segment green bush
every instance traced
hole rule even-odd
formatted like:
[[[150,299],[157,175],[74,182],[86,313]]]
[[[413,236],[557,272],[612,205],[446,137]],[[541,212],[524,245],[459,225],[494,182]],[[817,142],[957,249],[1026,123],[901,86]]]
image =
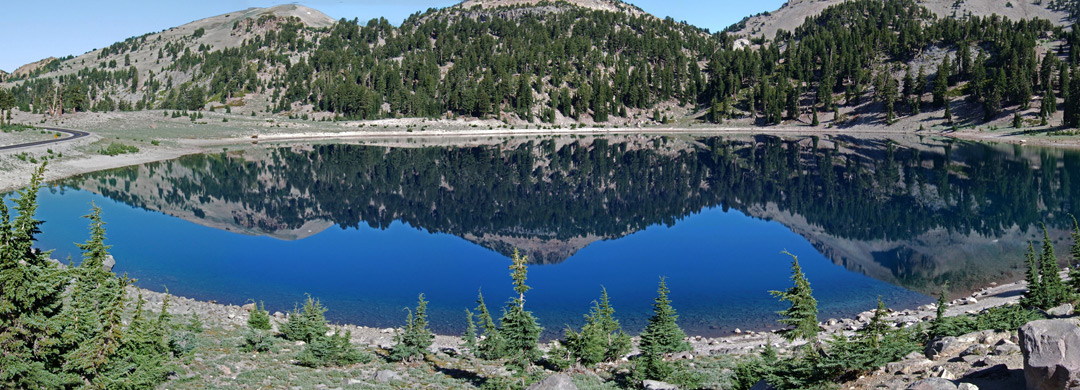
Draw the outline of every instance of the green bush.
[[[302,341],[310,343],[319,338],[324,337],[328,330],[324,314],[327,309],[322,306],[318,300],[314,299],[309,295],[305,304],[302,310],[294,308],[287,321],[281,325],[280,330],[283,337],[292,341]]]
[[[321,336],[312,341],[296,358],[299,365],[309,367],[342,366],[358,363],[367,363],[373,360],[371,356],[360,351],[350,343],[351,332],[340,333],[330,336]]]
[[[271,326],[269,313],[265,309],[263,302],[260,301],[258,306],[249,314],[248,322],[247,322],[250,328],[260,330],[270,330]]]
[[[241,350],[245,352],[267,352],[271,351],[274,345],[274,338],[267,331],[254,328],[251,328],[246,330],[243,336],[243,340],[240,346]]]
[[[1013,331],[1031,321],[1045,318],[1041,311],[1034,309],[1026,309],[1018,305],[1005,305],[1007,306],[994,307],[975,315],[963,315],[943,318],[937,330],[937,336],[945,337],[950,336],[959,336],[965,334],[984,330],[1007,331]]]
[[[138,148],[132,145],[127,145],[122,143],[112,142],[108,147],[103,149],[99,149],[99,154],[113,156],[130,153],[135,153],[140,152]]]
[[[409,361],[421,359],[426,355],[428,347],[432,344],[434,336],[427,326],[426,308],[427,302],[424,298],[424,294],[419,294],[418,303],[414,313],[410,312],[407,319],[407,324],[403,331],[394,337],[396,344],[393,348],[390,354],[390,359],[397,361]]]

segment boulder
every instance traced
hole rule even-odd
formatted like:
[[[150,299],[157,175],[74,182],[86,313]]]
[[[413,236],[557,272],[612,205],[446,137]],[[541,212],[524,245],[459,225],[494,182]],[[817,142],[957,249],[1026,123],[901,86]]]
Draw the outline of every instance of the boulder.
[[[890,362],[885,365],[885,371],[891,374],[901,374],[908,375],[916,373],[924,372],[935,363],[934,362],[921,356],[911,359],[907,359],[897,362]]]
[[[1024,374],[1028,390],[1080,389],[1080,328],[1075,323],[1065,320],[1039,320],[1030,322],[1019,328],[1020,345],[1024,360]]]
[[[531,385],[526,390],[577,390],[578,388],[567,374],[560,373],[551,375],[538,382]]]
[[[993,353],[994,355],[1003,356],[1022,352],[1019,346],[1011,343],[1004,343],[999,345],[994,348]]]
[[[928,379],[920,380],[907,387],[908,390],[956,390],[957,386],[948,380],[940,378],[930,378]]]
[[[951,337],[944,337],[933,341],[926,347],[925,356],[931,360],[935,360],[943,356],[955,356],[968,348],[974,340],[966,340],[959,338],[949,336]]]
[[[957,386],[957,390],[979,390],[979,389],[976,385],[969,383],[962,383]]]
[[[644,380],[642,383],[644,389],[649,390],[678,390],[678,387],[672,384],[664,382],[651,380]]]
[[[982,344],[976,344],[970,346],[962,351],[960,354],[961,357],[972,355],[979,355],[979,356],[988,354],[989,350],[987,346]]]
[[[389,370],[380,370],[374,374],[373,378],[376,382],[383,383],[391,381],[399,381],[402,379],[400,375],[393,371]]]
[[[113,267],[115,266],[116,262],[114,258],[111,254],[107,255],[103,261],[102,266],[102,268],[106,271],[112,271]]]
[[[1059,306],[1046,310],[1046,314],[1051,317],[1064,317],[1072,315],[1074,311],[1073,305],[1069,303],[1066,303]]]
[[[245,304],[244,304],[241,308],[246,311],[250,313],[250,312],[254,312],[256,309],[256,304],[253,302]]]

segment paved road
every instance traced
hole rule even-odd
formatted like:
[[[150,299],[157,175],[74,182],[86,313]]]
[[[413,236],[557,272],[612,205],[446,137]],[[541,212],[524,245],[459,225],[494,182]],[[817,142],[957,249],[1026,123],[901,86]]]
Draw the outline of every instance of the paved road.
[[[66,133],[72,136],[69,137],[32,142],[5,146],[0,146],[0,151],[35,146],[45,145],[49,144],[69,141],[88,136],[90,135],[90,133],[82,131],[49,127],[42,127],[38,129]]]

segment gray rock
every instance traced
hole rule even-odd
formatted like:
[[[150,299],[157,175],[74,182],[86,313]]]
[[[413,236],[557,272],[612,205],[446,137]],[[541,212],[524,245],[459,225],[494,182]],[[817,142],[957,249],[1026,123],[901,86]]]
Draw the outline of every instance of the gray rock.
[[[1046,313],[1048,316],[1055,317],[1064,317],[1072,315],[1074,311],[1073,305],[1069,303],[1066,303],[1061,305],[1047,310]]]
[[[1075,323],[1065,320],[1038,320],[1029,322],[1019,329],[1020,345],[1024,359],[1024,373],[1028,390],[1075,389],[1080,389],[1080,328]]]
[[[976,385],[969,383],[962,383],[957,386],[957,390],[979,390],[979,389]]]
[[[903,374],[908,375],[916,373],[924,372],[935,363],[934,362],[921,356],[911,359],[907,359],[897,362],[891,362],[886,364],[885,371],[892,374]]]
[[[244,310],[250,313],[250,312],[254,312],[256,309],[256,304],[253,302],[246,304],[241,307]]]
[[[968,348],[971,342],[965,342],[959,338],[950,336],[935,340],[926,347],[925,356],[931,360],[935,360],[943,356],[954,356]]]
[[[377,382],[381,383],[385,383],[391,381],[398,381],[402,380],[401,376],[395,372],[390,370],[380,370],[374,374],[373,379]]]
[[[648,380],[644,380],[642,383],[644,389],[649,390],[678,390],[678,387],[672,384],[664,382],[658,381]]]
[[[977,344],[970,346],[960,353],[960,356],[963,357],[971,355],[986,355],[989,351],[987,346],[982,344]]]
[[[995,347],[993,353],[995,355],[1002,356],[1019,353],[1021,352],[1021,348],[1017,345],[1009,343],[1004,343]]]
[[[560,373],[551,375],[538,382],[531,385],[526,390],[577,390],[578,388],[572,381],[568,375]]]
[[[957,390],[957,386],[948,380],[940,378],[930,378],[928,379],[920,380],[907,387],[907,390]]]
[[[103,260],[102,267],[103,269],[107,271],[112,271],[112,270],[116,263],[115,258],[110,254],[106,256],[107,257]]]

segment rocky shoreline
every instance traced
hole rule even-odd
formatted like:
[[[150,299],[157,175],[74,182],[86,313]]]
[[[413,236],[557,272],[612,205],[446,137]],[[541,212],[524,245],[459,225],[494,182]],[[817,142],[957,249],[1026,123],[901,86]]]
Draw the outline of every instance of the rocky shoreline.
[[[690,336],[688,340],[694,347],[694,353],[698,355],[735,355],[756,352],[769,341],[774,347],[785,350],[798,345],[788,343],[771,331],[742,331],[737,328],[732,335],[721,337]],[[202,321],[215,323],[227,328],[237,328],[246,326],[247,315],[253,305],[228,305],[175,296],[169,296],[169,313],[178,316],[197,315]],[[946,311],[947,316],[976,313],[988,308],[1017,303],[1027,285],[1021,281],[999,285],[995,284],[972,293],[969,297],[959,298],[952,301]],[[395,328],[378,328],[349,324],[337,324],[333,328],[352,331],[354,342],[377,348],[389,348],[392,344]],[[854,318],[828,319],[820,324],[823,330],[821,339],[826,340],[837,334],[849,335],[866,324],[873,315],[872,310],[857,314]],[[885,320],[898,326],[912,326],[921,322],[928,322],[935,316],[936,304],[928,304],[914,309],[891,311]],[[145,308],[152,311],[159,311],[166,294],[130,286],[129,294],[133,297],[141,294],[147,301]],[[464,341],[457,335],[437,335],[433,349],[459,348]],[[271,315],[274,325],[285,321],[286,313],[276,312]]]

